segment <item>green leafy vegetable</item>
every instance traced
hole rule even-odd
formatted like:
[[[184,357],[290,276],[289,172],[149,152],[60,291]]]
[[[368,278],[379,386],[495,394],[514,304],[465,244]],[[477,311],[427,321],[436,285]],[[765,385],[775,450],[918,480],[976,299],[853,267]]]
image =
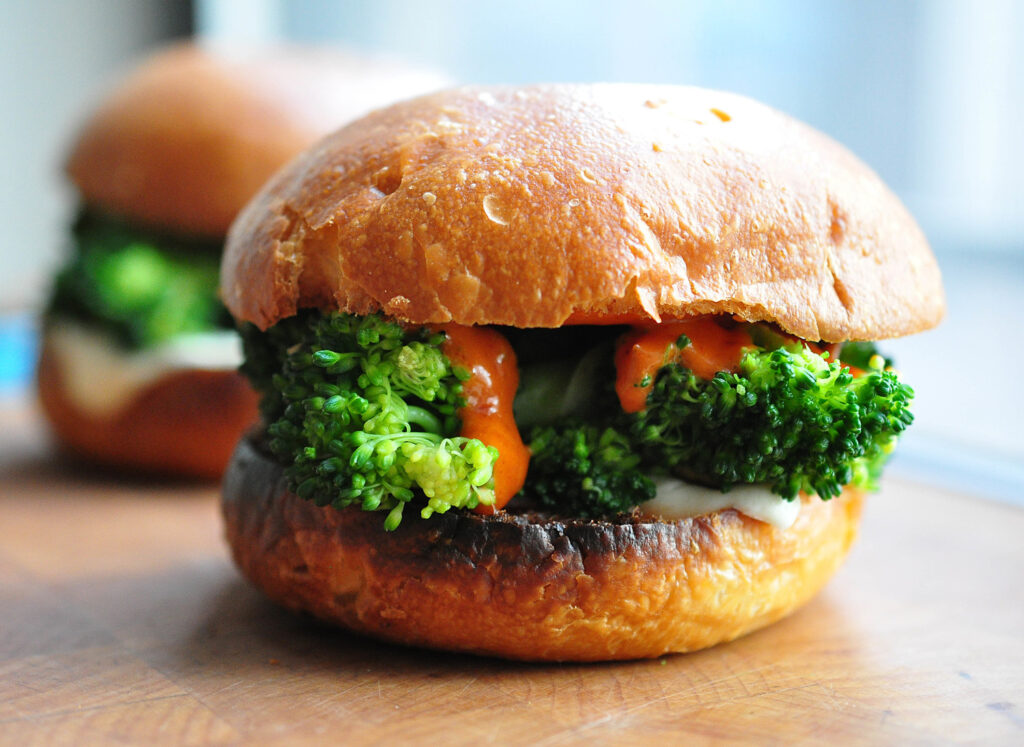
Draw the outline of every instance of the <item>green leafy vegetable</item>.
[[[605,340],[588,351],[580,351],[576,358],[562,358],[521,367],[519,388],[514,403],[515,421],[520,428],[530,428],[537,425],[551,425],[588,417],[592,419],[599,415],[594,409],[602,402],[601,394],[615,374],[613,362],[614,346],[611,340]],[[606,414],[618,412],[618,404],[605,399],[603,404],[610,405]]]

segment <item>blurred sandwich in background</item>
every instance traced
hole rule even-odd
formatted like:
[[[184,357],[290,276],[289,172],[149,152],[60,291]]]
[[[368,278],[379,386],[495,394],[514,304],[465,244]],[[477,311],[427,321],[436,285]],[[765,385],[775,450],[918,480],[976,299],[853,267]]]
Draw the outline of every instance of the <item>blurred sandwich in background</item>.
[[[73,229],[73,253],[57,275],[44,317],[37,383],[43,408],[58,440],[73,453],[97,463],[134,472],[214,478],[221,473],[241,432],[257,419],[257,397],[236,370],[242,356],[233,323],[216,296],[222,242],[234,216],[276,170],[315,140],[350,120],[384,104],[443,86],[447,79],[435,72],[418,70],[392,61],[323,49],[211,47],[187,44],[168,48],[149,59],[106,98],[85,123],[69,154],[65,170],[79,193],[80,207]]]

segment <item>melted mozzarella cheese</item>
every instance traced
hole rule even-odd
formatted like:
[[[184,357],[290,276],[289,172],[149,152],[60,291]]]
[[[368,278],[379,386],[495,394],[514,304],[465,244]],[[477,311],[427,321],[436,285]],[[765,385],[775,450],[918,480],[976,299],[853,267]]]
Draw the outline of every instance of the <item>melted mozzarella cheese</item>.
[[[48,344],[61,374],[62,383],[71,402],[84,412],[97,417],[111,414],[126,406],[140,390],[166,374],[189,369],[221,371],[236,369],[242,361],[241,341],[236,333],[228,330],[179,336],[159,346],[141,351],[127,351],[118,347],[107,335],[63,319],[50,324],[46,333]]]
[[[760,485],[736,486],[726,493],[714,489],[692,484],[674,478],[660,477],[654,479],[657,490],[655,498],[640,505],[641,511],[659,516],[664,520],[676,520],[704,515],[725,509],[734,509],[754,519],[771,524],[779,529],[787,529],[794,523],[799,512],[801,503],[799,499],[788,501],[770,492],[768,488]]]

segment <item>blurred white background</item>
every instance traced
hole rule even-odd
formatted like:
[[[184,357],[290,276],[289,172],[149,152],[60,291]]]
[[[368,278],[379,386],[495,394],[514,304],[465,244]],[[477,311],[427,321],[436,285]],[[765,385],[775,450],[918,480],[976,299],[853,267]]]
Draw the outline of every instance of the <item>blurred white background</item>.
[[[0,312],[19,320],[45,296],[47,276],[60,258],[74,199],[60,180],[61,157],[77,121],[100,90],[158,40],[190,32],[242,40],[316,42],[379,51],[446,71],[459,81],[493,83],[614,80],[693,84],[739,91],[795,115],[842,141],[878,171],[919,218],[943,266],[949,297],[949,319],[935,332],[885,344],[918,392],[918,423],[906,438],[895,468],[938,482],[1001,497],[1024,495],[1024,437],[1017,425],[1013,375],[1024,363],[1011,310],[1024,292],[1024,143],[1016,131],[1024,117],[1024,4],[1013,0],[779,0],[775,2],[640,0],[530,0],[504,4],[467,0],[350,0],[198,0],[190,2],[139,0],[11,0],[0,4],[0,92],[2,96],[0,200],[5,236],[0,245]],[[29,348],[9,321],[0,330],[0,386],[23,385]]]

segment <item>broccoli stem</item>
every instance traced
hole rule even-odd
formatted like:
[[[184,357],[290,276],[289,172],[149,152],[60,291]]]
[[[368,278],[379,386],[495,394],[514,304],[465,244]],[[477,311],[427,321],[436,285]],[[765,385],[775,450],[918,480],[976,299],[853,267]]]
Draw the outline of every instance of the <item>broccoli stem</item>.
[[[444,428],[441,419],[424,408],[411,405],[407,407],[407,420],[412,424],[417,425],[425,431],[434,434],[442,435]]]

